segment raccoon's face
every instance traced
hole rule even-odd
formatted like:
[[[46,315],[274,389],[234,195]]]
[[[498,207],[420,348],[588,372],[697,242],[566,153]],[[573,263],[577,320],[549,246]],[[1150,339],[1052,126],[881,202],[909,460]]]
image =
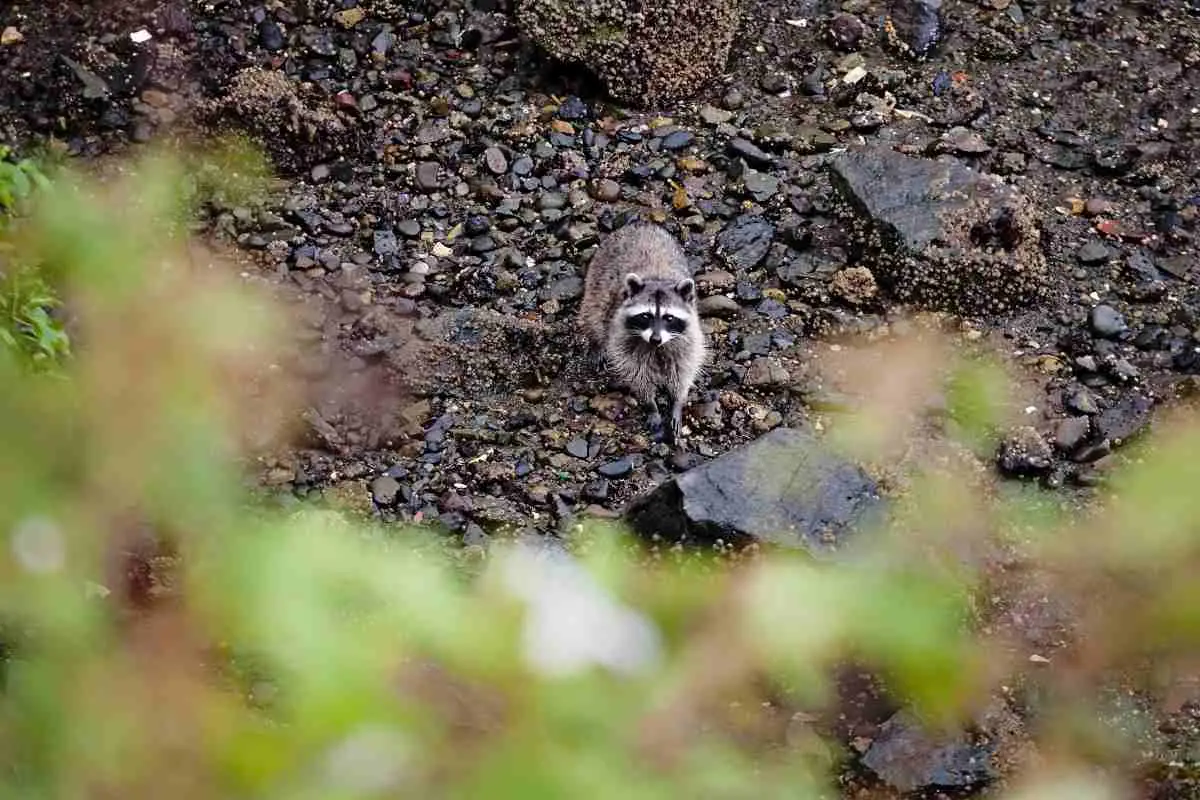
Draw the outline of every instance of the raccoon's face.
[[[639,338],[648,345],[656,347],[665,345],[688,332],[690,327],[696,324],[694,283],[690,278],[677,281],[644,281],[640,276],[632,273],[626,276],[625,289],[625,299],[619,310],[620,321],[630,338]]]

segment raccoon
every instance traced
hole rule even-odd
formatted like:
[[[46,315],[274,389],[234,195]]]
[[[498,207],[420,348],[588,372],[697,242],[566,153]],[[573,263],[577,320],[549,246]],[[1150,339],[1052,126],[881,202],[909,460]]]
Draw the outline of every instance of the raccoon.
[[[648,423],[655,437],[675,443],[682,428],[682,411],[689,392],[709,355],[697,312],[695,286],[684,253],[676,240],[665,229],[646,223],[633,223],[612,233],[600,244],[587,270],[584,296],[579,312],[579,323],[590,342],[594,361],[603,361],[617,378],[650,413]],[[665,392],[671,412],[665,432],[657,394]]]

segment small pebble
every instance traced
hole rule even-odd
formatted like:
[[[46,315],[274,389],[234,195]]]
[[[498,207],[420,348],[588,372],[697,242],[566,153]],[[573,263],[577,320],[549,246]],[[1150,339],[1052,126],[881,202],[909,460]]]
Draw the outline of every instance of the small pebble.
[[[677,130],[672,132],[662,139],[662,148],[669,151],[675,151],[680,150],[688,146],[695,140],[695,136],[690,131],[682,130]]]
[[[633,467],[632,460],[628,457],[624,457],[601,465],[597,470],[602,476],[612,479],[617,479],[627,477],[632,473]]]
[[[720,109],[711,105],[703,105],[699,112],[701,119],[706,123],[710,125],[718,125],[730,121],[733,116],[732,112]]]
[[[259,40],[262,47],[271,52],[277,52],[286,48],[286,40],[283,32],[279,25],[272,19],[266,18],[259,26]]]
[[[1110,306],[1102,304],[1091,309],[1090,320],[1091,329],[1095,335],[1105,338],[1113,338],[1119,336],[1127,331],[1128,327],[1123,315]]]
[[[504,175],[508,170],[508,162],[503,152],[498,147],[488,147],[484,153],[484,160],[487,168],[493,175]]]
[[[713,295],[702,299],[697,303],[698,311],[702,317],[714,317],[728,319],[738,316],[741,312],[741,308],[735,300],[724,295]]]
[[[389,230],[377,230],[373,232],[374,247],[374,251],[377,256],[387,256],[395,254],[398,249],[398,244],[396,238],[395,233]]]
[[[1082,246],[1077,253],[1077,258],[1082,264],[1091,265],[1102,263],[1110,259],[1112,254],[1108,247],[1099,241],[1093,240]]]
[[[419,164],[416,170],[416,182],[418,187],[426,191],[433,191],[441,188],[440,171],[440,165],[435,162],[424,162]]]
[[[770,71],[764,75],[760,81],[760,87],[766,92],[772,94],[780,94],[788,89],[789,83],[787,76],[778,72]]]
[[[603,179],[592,182],[591,191],[593,198],[602,202],[612,202],[618,199],[620,195],[620,186],[617,182],[610,179]]]

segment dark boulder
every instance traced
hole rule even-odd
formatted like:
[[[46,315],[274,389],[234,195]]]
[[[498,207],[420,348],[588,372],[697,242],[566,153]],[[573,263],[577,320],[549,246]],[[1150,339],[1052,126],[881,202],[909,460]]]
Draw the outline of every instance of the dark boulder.
[[[724,67],[741,12],[741,0],[647,0],[636,4],[615,0],[582,3],[559,0],[519,0],[515,15],[521,30],[546,51],[559,60],[581,64],[600,76],[616,100],[640,106],[655,106],[688,97],[720,73]]]
[[[898,300],[958,313],[1003,313],[1023,308],[1043,297],[1047,282],[1047,269],[1033,210],[1024,197],[997,177],[973,170],[946,156],[936,160],[908,156],[886,148],[872,147],[844,152],[830,161],[832,182],[842,198],[845,214],[854,217],[855,242],[864,265],[870,267]]]
[[[907,713],[901,712],[882,724],[878,734],[862,759],[863,764],[891,787],[905,793],[933,789],[966,789],[986,783],[994,777],[992,761],[994,747],[989,744],[974,744],[965,733],[958,732],[937,736],[927,731]]]
[[[632,529],[645,538],[704,545],[722,541],[735,545],[768,543],[804,549],[815,555],[829,555],[843,544],[847,536],[863,526],[883,505],[876,483],[858,467],[830,453],[813,435],[797,429],[779,428],[748,444],[684,472],[633,503],[626,514]]]

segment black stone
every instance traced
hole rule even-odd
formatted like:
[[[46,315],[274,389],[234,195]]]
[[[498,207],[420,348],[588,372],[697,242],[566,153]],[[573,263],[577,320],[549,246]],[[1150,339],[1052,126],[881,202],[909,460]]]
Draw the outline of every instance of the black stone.
[[[313,234],[319,233],[322,227],[323,220],[319,213],[308,210],[297,210],[292,213],[294,217],[308,233]]]
[[[844,153],[831,162],[835,187],[905,249],[916,252],[945,237],[943,229],[948,220],[944,210],[960,208],[964,203],[981,174],[957,163],[916,158],[887,149],[872,148]]]
[[[1100,264],[1110,259],[1112,255],[1112,251],[1101,242],[1092,240],[1082,246],[1077,253],[1078,260],[1082,263],[1088,265]]]
[[[590,482],[583,487],[582,492],[582,496],[587,500],[593,502],[603,502],[607,500],[609,494],[610,484],[608,480],[602,478]]]
[[[646,165],[640,164],[632,167],[626,171],[624,177],[627,182],[637,185],[644,184],[651,176],[654,172]]]
[[[575,299],[583,295],[583,280],[575,275],[568,275],[557,280],[549,287],[548,292],[549,298],[561,301],[566,301]]]
[[[962,734],[935,736],[923,730],[915,720],[902,711],[882,724],[876,737],[862,759],[863,764],[891,787],[906,793],[929,789],[965,789],[989,782],[996,775],[992,765],[993,749],[990,745],[974,745]]]
[[[633,530],[644,537],[697,544],[712,544],[719,540],[736,545],[763,542],[804,549],[815,556],[830,554],[870,516],[883,509],[877,485],[858,467],[830,453],[814,436],[799,429],[779,428],[750,443],[700,465],[664,483],[632,504],[626,516]]]
[[[725,227],[717,238],[718,253],[728,265],[737,270],[746,271],[753,269],[763,261],[769,252],[775,236],[775,226],[764,218],[752,215],[743,215]]]
[[[943,36],[944,27],[940,12],[941,0],[894,0],[891,5],[889,17],[897,39],[895,43],[908,53],[917,58],[924,58],[931,54]]]
[[[683,149],[690,145],[695,140],[695,136],[690,131],[682,130],[675,130],[662,139],[662,148],[669,151],[675,151]]]
[[[789,312],[788,306],[782,302],[774,298],[768,297],[761,301],[755,309],[758,313],[775,320],[781,320],[788,316]]]
[[[1069,454],[1075,451],[1086,438],[1090,432],[1090,419],[1084,416],[1066,418],[1059,423],[1056,433],[1056,444],[1061,451]]]
[[[869,34],[870,30],[861,20],[851,14],[839,13],[833,17],[828,26],[828,36],[831,42],[837,49],[847,52],[857,50],[862,39]]]
[[[579,98],[575,96],[569,96],[557,110],[557,116],[561,119],[568,121],[574,121],[586,119],[588,115],[588,109],[586,104]]]
[[[628,457],[624,457],[602,465],[596,470],[606,478],[614,479],[627,477],[632,473],[634,464],[632,459]]]
[[[1095,418],[1096,429],[1101,437],[1110,441],[1114,447],[1127,442],[1143,432],[1150,425],[1150,413],[1153,407],[1153,400],[1140,394],[1133,393],[1125,396]]]
[[[398,251],[398,244],[394,232],[390,230],[375,230],[373,236],[375,254],[381,257],[393,255]]]
[[[286,48],[286,39],[282,30],[278,24],[273,20],[269,18],[264,20],[259,26],[259,40],[262,47],[271,52],[277,52]]]
[[[464,232],[470,236],[478,236],[488,232],[490,228],[490,223],[486,217],[478,215],[468,217],[464,223]]]
[[[788,89],[788,77],[778,72],[768,71],[762,77],[759,84],[763,91],[772,94],[780,94]]]
[[[391,50],[395,43],[396,39],[393,33],[382,29],[374,38],[371,43],[372,50],[381,55],[385,55]]]
[[[1066,397],[1065,403],[1068,408],[1078,413],[1089,415],[1093,415],[1099,413],[1099,408],[1093,395],[1087,388],[1081,388]]]
[[[416,170],[416,182],[418,187],[425,191],[433,191],[441,187],[440,170],[440,165],[435,162],[424,162],[419,164]]]
[[[727,152],[734,157],[741,158],[753,166],[765,168],[774,167],[774,158],[762,150],[756,145],[748,140],[741,138],[735,138],[728,141]]]

